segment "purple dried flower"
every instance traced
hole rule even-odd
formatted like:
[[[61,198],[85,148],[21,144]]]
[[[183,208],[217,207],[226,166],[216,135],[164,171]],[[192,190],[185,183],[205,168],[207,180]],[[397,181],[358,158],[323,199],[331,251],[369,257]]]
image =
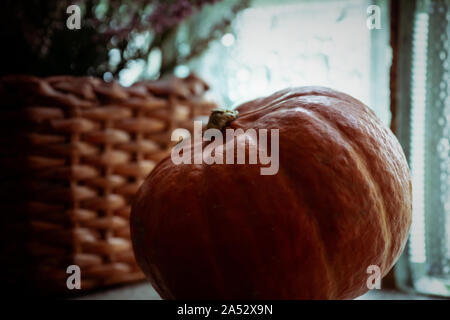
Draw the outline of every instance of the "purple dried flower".
[[[169,28],[173,27],[177,25],[185,19],[190,16],[197,10],[201,9],[205,4],[212,4],[219,1],[217,0],[198,0],[194,1],[184,0],[176,0],[175,2],[169,3],[162,2],[158,4],[152,13],[148,18],[150,24],[156,33],[160,33]]]
[[[146,59],[153,46],[158,46],[170,35],[163,33],[169,29],[173,29],[186,19],[202,9],[203,5],[211,5],[221,0],[45,0],[2,0],[3,9],[0,13],[0,31],[0,40],[12,47],[6,52],[2,71],[0,73],[17,72],[43,75],[48,74],[103,74],[106,69],[116,74],[126,66],[127,61],[138,58]],[[68,30],[65,23],[67,18],[66,8],[73,3],[82,7],[82,26],[80,30]],[[147,47],[136,48],[132,40],[143,32],[159,36],[149,38]],[[122,56],[121,63],[110,70],[108,52],[113,48],[119,50]],[[177,62],[176,58],[166,68],[166,73]],[[200,48],[207,48],[204,44]],[[18,63],[11,63],[12,59]],[[207,43],[209,39],[202,42]]]

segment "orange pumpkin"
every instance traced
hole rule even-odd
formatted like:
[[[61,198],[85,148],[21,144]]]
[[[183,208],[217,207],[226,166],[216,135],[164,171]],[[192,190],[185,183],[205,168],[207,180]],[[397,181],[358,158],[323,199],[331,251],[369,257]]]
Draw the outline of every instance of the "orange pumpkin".
[[[380,267],[382,277],[389,271],[403,250],[411,223],[411,183],[409,169],[400,145],[391,131],[361,102],[345,94],[321,87],[304,87],[283,90],[268,97],[254,100],[238,107],[239,116],[235,119],[224,123],[227,128],[279,129],[279,172],[274,175],[260,175],[260,164],[174,164],[170,157],[160,162],[143,184],[136,197],[131,216],[131,230],[133,245],[138,263],[162,298],[168,299],[352,299],[368,291],[368,267],[374,265]]]

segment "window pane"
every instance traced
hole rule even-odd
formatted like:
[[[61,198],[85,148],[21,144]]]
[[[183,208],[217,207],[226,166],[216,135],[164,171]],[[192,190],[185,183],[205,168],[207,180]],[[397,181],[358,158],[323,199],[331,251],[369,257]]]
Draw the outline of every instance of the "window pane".
[[[409,127],[410,136],[408,141],[403,141],[404,145],[409,144],[411,166],[413,182],[413,223],[408,247],[397,270],[400,285],[406,288],[412,288],[423,293],[450,296],[450,72],[450,43],[450,0],[426,1],[419,0],[415,2],[416,9],[413,15],[414,19],[413,27],[411,73],[411,92],[403,92],[411,96],[411,121]],[[409,105],[401,105],[399,109],[404,110]],[[399,59],[403,56],[405,52],[399,52]]]
[[[385,123],[389,123],[389,75],[390,59],[388,10],[387,1],[376,2],[381,9],[381,29],[369,29],[366,22],[368,17],[367,10],[373,1],[336,0],[320,1],[252,1],[252,6],[244,11],[235,19],[230,32],[214,43],[202,58],[194,62],[191,67],[210,83],[219,101],[226,108],[246,100],[270,94],[275,91],[291,86],[322,85],[342,91],[354,96],[372,108]]]

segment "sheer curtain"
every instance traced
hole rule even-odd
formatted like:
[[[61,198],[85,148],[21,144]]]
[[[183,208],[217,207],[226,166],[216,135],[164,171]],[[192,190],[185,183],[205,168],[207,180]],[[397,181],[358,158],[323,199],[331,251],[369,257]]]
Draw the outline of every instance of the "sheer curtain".
[[[398,283],[401,287],[423,293],[450,296],[450,72],[450,42],[450,0],[427,0],[409,1],[401,0],[398,19],[400,24],[398,58],[399,63],[398,84],[402,89],[398,96],[399,120],[397,124],[399,136],[409,158],[413,180],[413,222],[409,242],[396,271]]]

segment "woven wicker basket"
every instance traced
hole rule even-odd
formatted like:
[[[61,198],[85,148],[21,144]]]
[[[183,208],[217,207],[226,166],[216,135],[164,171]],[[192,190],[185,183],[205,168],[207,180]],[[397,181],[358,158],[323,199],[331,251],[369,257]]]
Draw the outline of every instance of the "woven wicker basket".
[[[165,81],[142,82],[125,89],[116,83],[106,83],[96,78],[52,77],[45,79],[25,76],[0,77],[1,126],[0,131],[0,204],[2,211],[1,249],[2,284],[30,293],[60,293],[69,292],[66,285],[68,266],[75,264],[81,267],[81,289],[88,289],[143,279],[143,275],[135,263],[130,241],[129,228],[130,201],[140,184],[159,160],[168,154],[171,131],[178,127],[192,129],[193,118],[208,114],[215,105],[203,99],[208,86],[194,75],[184,79],[175,78]]]

